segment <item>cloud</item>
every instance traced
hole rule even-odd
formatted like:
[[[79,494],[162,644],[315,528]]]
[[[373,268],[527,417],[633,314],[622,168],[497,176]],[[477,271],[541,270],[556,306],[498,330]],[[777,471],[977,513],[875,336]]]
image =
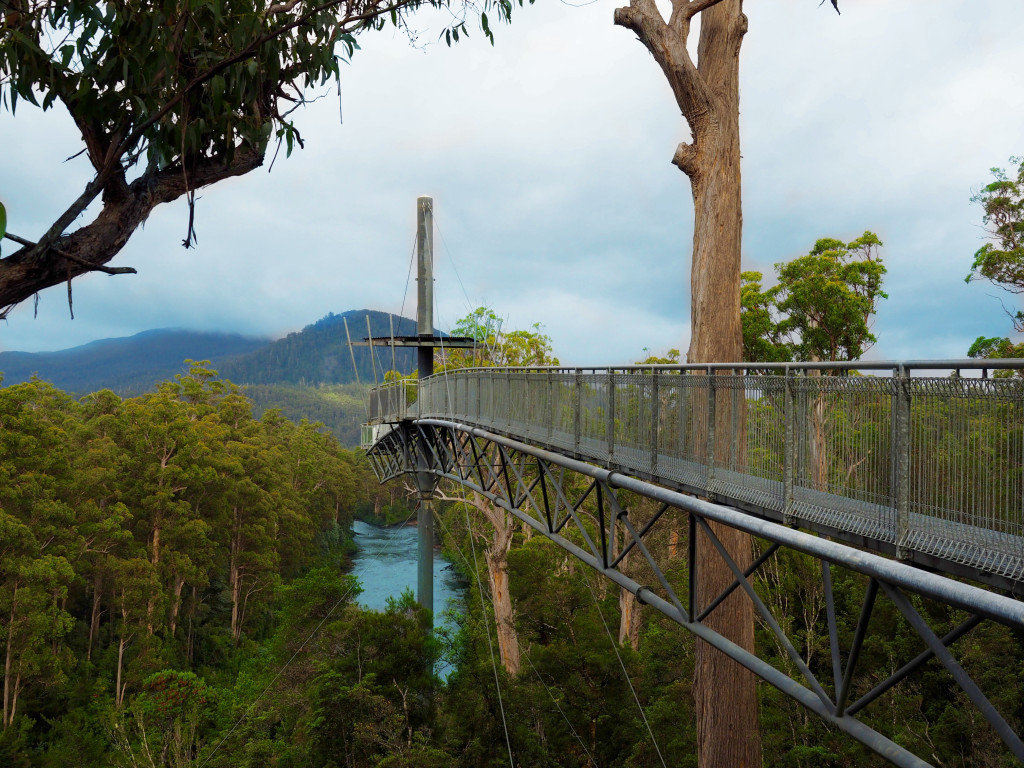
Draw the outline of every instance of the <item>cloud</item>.
[[[483,303],[521,326],[543,321],[563,361],[631,363],[645,346],[658,351],[688,343],[692,203],[687,179],[669,163],[677,142],[689,136],[660,71],[632,34],[611,24],[612,3],[577,8],[552,2],[518,10],[513,25],[497,29],[493,48],[479,35],[451,49],[435,44],[437,19],[422,18],[421,51],[391,32],[368,36],[342,75],[341,102],[332,88],[297,117],[307,147],[265,169],[203,191],[197,208],[198,248],[184,251],[185,209],[180,203],[160,207],[116,261],[140,269],[138,276],[92,275],[74,282],[76,320],[70,321],[62,288],[43,292],[36,321],[29,301],[0,328],[0,348],[36,351],[167,326],[281,335],[333,311],[367,307],[412,314],[412,295],[403,295],[413,241],[417,195],[433,195],[437,213],[438,314],[449,323]],[[855,237],[870,228],[884,239],[890,299],[878,311],[874,356],[960,356],[974,336],[1010,330],[989,288],[962,283],[979,240],[980,212],[968,202],[972,189],[985,182],[988,168],[1019,152],[1024,96],[1014,81],[1024,62],[1016,32],[1024,21],[1024,6],[994,2],[930,4],[926,14],[911,0],[847,3],[840,18],[827,6],[764,0],[745,5],[751,24],[741,53],[745,264],[771,275],[773,263],[805,253],[819,236]],[[62,162],[81,147],[66,116],[26,108],[0,115],[1,135],[17,137],[18,152],[0,155],[0,188],[14,232],[36,237],[86,183],[84,159]]]

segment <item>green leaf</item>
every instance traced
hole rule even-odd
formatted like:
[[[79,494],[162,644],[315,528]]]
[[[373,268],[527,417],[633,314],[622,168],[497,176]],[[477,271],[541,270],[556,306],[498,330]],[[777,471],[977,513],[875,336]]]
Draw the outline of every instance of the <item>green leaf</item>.
[[[6,211],[4,205],[0,202],[0,240],[2,240],[6,232]]]
[[[210,85],[213,108],[216,114],[220,114],[223,104],[223,97],[225,89],[225,81],[222,75],[217,75],[212,78]]]

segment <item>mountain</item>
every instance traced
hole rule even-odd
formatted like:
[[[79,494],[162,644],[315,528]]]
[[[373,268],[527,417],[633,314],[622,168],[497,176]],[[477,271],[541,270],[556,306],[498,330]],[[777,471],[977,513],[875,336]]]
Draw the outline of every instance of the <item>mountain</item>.
[[[339,315],[331,313],[318,321],[250,353],[226,362],[219,370],[222,375],[238,384],[285,384],[315,386],[326,384],[343,384],[358,381],[363,384],[372,383],[383,378],[383,373],[394,367],[403,372],[415,370],[417,351],[413,348],[396,348],[393,366],[391,350],[386,347],[349,347],[345,327],[346,320],[352,342],[358,342],[367,337],[367,318],[369,318],[370,334],[375,337],[390,337],[392,317],[395,337],[416,335],[416,323],[410,319],[372,310],[349,310]],[[353,372],[353,354],[358,375]]]
[[[358,444],[360,423],[365,419],[365,387],[382,379],[385,370],[413,371],[416,364],[415,348],[396,349],[394,359],[387,347],[349,347],[345,329],[346,320],[353,343],[366,338],[368,317],[372,336],[389,337],[393,330],[395,336],[416,335],[416,323],[410,319],[366,309],[328,315],[301,330],[275,341],[221,333],[205,333],[165,329],[144,332],[131,337],[103,340],[63,351],[43,353],[1,352],[2,386],[20,383],[35,375],[76,396],[108,388],[125,397],[140,394],[184,371],[184,359],[208,360],[220,376],[243,386],[257,413],[276,407],[287,419],[323,422],[345,446]],[[358,379],[353,370],[354,354]]]
[[[268,339],[251,338],[233,334],[162,329],[143,332],[131,337],[100,340],[81,346],[61,351],[40,353],[0,352],[0,370],[3,374],[3,385],[19,384],[35,375],[68,392],[80,395],[107,388],[124,395],[139,394],[185,370],[184,359],[209,360],[217,370],[230,358],[249,353],[267,345]]]

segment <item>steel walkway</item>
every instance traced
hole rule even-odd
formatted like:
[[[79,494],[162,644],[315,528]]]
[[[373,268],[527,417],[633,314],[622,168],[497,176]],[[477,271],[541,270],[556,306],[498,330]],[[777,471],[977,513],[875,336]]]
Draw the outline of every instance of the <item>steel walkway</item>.
[[[821,533],[934,570],[964,576],[1016,592],[1024,578],[1024,394],[1023,361],[970,361],[842,364],[763,366],[754,372],[729,366],[642,366],[600,369],[584,368],[474,369],[440,373],[421,382],[401,382],[374,390],[371,396],[371,424],[384,425],[412,418],[445,419],[480,428],[664,486],[733,506],[757,516]],[[1003,365],[1004,378],[960,378],[961,371]],[[374,443],[372,426],[365,442]]]

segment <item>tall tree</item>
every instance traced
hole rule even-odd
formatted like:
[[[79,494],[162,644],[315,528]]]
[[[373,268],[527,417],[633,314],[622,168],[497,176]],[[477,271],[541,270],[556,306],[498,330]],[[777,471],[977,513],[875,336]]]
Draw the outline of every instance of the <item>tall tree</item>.
[[[673,0],[667,21],[653,0],[629,0],[629,5],[615,10],[614,22],[634,32],[662,70],[691,133],[691,141],[678,143],[672,162],[689,177],[694,205],[694,228],[691,273],[691,340],[687,358],[690,363],[741,361],[743,352],[741,321],[741,203],[739,121],[739,51],[748,27],[741,0]],[[697,702],[699,759],[702,766],[756,765],[761,762],[754,677],[698,641],[696,698]],[[743,648],[753,651],[753,606],[735,594],[709,617],[709,623]],[[731,584],[731,572],[704,538],[698,543],[702,593],[716,593]],[[751,545],[747,536],[725,529],[716,531],[740,566],[751,561]],[[701,26],[695,57],[689,47],[691,27],[696,19]],[[734,415],[727,408],[719,408],[715,417],[724,429]],[[732,691],[730,697],[720,697],[721,689]]]
[[[741,210],[739,111],[739,52],[748,25],[740,0],[674,0],[667,22],[653,0],[630,0],[630,5],[615,10],[614,23],[632,30],[662,69],[693,138],[678,145],[671,161],[689,178],[694,205],[694,228],[691,269],[691,338],[687,362],[725,362],[742,360],[743,348],[740,318]],[[698,640],[695,694],[698,723],[698,758],[701,766],[754,766],[762,763],[754,675]],[[736,592],[708,618],[709,625],[745,649],[754,651],[754,617],[752,604]],[[701,536],[698,551],[701,595],[717,594],[730,585],[733,575],[707,539]],[[742,568],[752,561],[752,547],[747,535],[721,527],[715,531]],[[691,26],[699,14],[700,34],[695,59],[688,48]]]
[[[193,213],[197,189],[259,168],[273,139],[286,145],[288,153],[303,140],[290,115],[296,105],[306,102],[308,90],[339,76],[339,57],[348,59],[356,48],[357,34],[382,27],[387,19],[402,25],[408,13],[422,6],[450,8],[453,12],[445,34],[449,43],[466,31],[467,18],[478,15],[485,35],[491,37],[486,11],[508,20],[514,7],[511,1],[413,0],[149,0],[127,3],[89,3],[76,0],[0,0],[0,101],[14,111],[21,100],[47,109],[61,103],[80,132],[94,177],[47,229],[33,240],[6,233],[23,247],[0,260],[0,316],[44,288],[68,282],[80,275],[94,270],[114,274],[135,272],[130,267],[106,267],[157,205],[185,197],[191,209],[183,240],[186,248],[194,242]],[[95,200],[100,204],[93,221],[69,231]]]
[[[778,310],[785,316],[778,325],[781,335],[788,338],[796,360],[821,361],[857,360],[877,340],[871,331],[871,323],[879,301],[887,297],[881,287],[886,270],[878,252],[882,243],[874,233],[867,231],[849,244],[832,238],[819,239],[808,255],[777,265],[779,283],[776,298]]]
[[[502,319],[491,308],[479,307],[456,323],[452,334],[473,338],[479,343],[476,347],[449,351],[440,349],[440,365],[446,369],[487,366],[513,366],[554,365],[559,362],[553,355],[550,337],[542,333],[540,324],[535,324],[528,330],[506,330]],[[515,614],[509,586],[508,556],[513,540],[516,518],[480,494],[474,493],[467,499],[441,495],[444,499],[464,503],[480,513],[494,531],[486,543],[485,555],[500,653],[504,667],[511,676],[520,671],[520,653],[515,624]],[[475,536],[472,528],[467,535]]]

